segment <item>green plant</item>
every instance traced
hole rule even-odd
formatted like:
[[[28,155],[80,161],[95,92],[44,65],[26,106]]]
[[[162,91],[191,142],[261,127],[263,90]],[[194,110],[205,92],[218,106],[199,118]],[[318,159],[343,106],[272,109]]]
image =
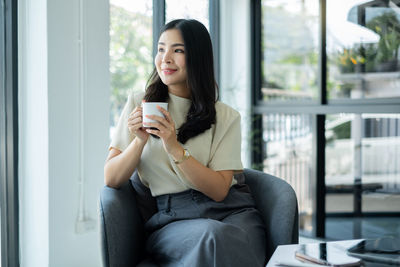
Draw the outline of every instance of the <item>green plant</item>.
[[[350,48],[343,48],[343,50],[337,53],[335,57],[336,64],[338,65],[342,73],[351,73],[359,71],[362,72],[372,72],[376,71],[376,61],[377,53],[378,49],[376,44],[361,44],[357,46]]]
[[[354,48],[343,48],[343,50],[338,52],[335,58],[336,58],[336,63],[339,67],[342,73],[351,73],[355,72],[357,66],[365,63],[365,58],[362,52],[362,49],[356,47]]]
[[[368,28],[376,32],[381,37],[378,43],[378,47],[376,57],[376,63],[383,63],[394,60],[397,60],[398,56],[398,52],[400,44],[400,23],[395,12],[386,12],[381,15],[375,17],[366,24],[367,28]]]

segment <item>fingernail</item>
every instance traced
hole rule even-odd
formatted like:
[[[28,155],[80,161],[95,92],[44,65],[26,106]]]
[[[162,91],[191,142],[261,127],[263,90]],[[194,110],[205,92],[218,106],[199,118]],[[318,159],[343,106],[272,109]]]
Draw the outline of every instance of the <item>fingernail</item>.
[[[143,103],[147,101],[143,99],[142,102]]]

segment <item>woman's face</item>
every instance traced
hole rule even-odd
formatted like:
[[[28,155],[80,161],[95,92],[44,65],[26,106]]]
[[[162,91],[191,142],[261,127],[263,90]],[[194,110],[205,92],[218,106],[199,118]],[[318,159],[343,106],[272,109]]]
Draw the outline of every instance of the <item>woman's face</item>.
[[[159,40],[158,47],[158,52],[155,58],[155,63],[158,74],[165,85],[167,85],[170,91],[182,92],[187,90],[187,84],[186,82],[187,76],[185,60],[185,49],[183,39],[181,34],[179,30],[175,29],[171,29],[162,33]]]

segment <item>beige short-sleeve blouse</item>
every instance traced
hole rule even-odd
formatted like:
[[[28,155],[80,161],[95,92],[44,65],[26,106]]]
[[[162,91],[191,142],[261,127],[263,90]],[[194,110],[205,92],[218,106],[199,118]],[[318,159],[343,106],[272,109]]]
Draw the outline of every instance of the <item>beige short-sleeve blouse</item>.
[[[181,145],[188,150],[195,159],[204,165],[216,171],[227,170],[241,171],[243,168],[241,160],[241,140],[240,115],[237,111],[225,104],[219,101],[215,104],[216,110],[216,123],[209,129],[196,137],[189,139],[186,143]],[[139,176],[144,185],[149,187],[153,196],[181,192],[190,189],[196,189],[195,186],[188,181],[170,156],[165,151],[162,145],[162,140],[151,137],[150,136],[143,150],[140,161],[137,167]],[[144,96],[144,92],[131,94],[123,110],[113,136],[110,147],[123,151],[135,137],[129,131],[127,125],[127,118],[136,106],[140,105]],[[191,100],[174,95],[170,93],[168,101],[168,110],[172,117],[175,123],[175,128],[178,129],[185,122],[187,113],[190,107]],[[236,183],[234,178],[232,184]]]

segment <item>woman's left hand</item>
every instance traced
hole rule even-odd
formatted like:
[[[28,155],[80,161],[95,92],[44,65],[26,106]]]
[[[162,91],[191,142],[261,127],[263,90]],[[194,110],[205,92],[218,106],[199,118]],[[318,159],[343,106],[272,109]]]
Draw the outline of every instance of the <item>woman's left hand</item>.
[[[152,122],[144,123],[145,127],[151,127],[157,129],[146,129],[147,133],[153,134],[161,138],[163,143],[164,148],[167,153],[172,155],[176,155],[180,153],[183,149],[177,140],[175,124],[169,112],[163,108],[159,106],[156,107],[164,114],[165,118],[155,115],[147,115],[147,118],[157,121],[158,122]]]

